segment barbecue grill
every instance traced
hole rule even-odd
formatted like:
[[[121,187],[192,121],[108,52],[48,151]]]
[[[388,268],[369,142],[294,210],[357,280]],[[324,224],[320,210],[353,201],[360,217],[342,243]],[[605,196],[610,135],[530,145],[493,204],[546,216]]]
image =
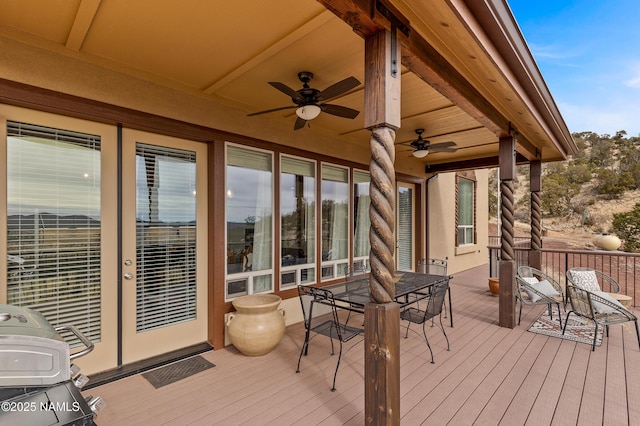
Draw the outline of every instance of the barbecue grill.
[[[89,380],[82,374],[72,360],[85,355],[93,350],[93,343],[72,325],[53,327],[41,313],[31,309],[9,305],[0,305],[0,424],[23,425],[95,425],[94,419],[97,412],[107,406],[100,397],[83,397],[80,390]],[[85,347],[81,350],[70,355],[69,344],[61,337],[60,333],[69,332],[76,336]]]

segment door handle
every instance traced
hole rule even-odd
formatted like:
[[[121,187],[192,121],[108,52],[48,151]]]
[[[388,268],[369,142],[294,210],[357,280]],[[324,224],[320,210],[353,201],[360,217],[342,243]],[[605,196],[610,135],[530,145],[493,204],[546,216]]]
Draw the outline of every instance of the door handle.
[[[133,279],[133,275],[130,273],[125,273],[124,276],[125,279],[129,280]]]

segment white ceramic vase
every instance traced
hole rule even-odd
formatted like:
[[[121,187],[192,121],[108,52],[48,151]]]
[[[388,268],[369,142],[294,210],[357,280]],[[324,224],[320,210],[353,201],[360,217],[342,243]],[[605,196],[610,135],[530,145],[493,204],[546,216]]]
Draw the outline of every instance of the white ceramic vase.
[[[273,294],[255,294],[236,298],[232,303],[236,311],[228,315],[227,322],[228,331],[231,342],[242,354],[249,356],[263,356],[275,348],[283,336],[285,329],[284,311],[278,309],[282,299],[278,296]]]

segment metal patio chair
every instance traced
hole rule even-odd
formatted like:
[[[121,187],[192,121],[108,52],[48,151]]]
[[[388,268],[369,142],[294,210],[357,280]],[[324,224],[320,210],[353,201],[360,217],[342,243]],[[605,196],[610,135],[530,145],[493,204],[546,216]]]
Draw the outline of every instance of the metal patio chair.
[[[410,324],[422,324],[424,338],[431,355],[431,363],[434,363],[434,355],[426,333],[426,323],[436,317],[440,318],[438,326],[441,330],[447,342],[447,350],[450,350],[449,341],[442,323],[442,312],[445,298],[449,285],[449,279],[434,285],[431,289],[431,293],[427,299],[427,307],[423,310],[412,307],[405,307],[400,314],[401,319],[407,321],[405,337],[407,339],[410,328]]]
[[[333,378],[332,391],[336,391],[336,379],[341,360],[343,349],[343,344],[364,333],[364,329],[351,326],[340,322],[337,309],[333,295],[330,291],[319,288],[304,286],[298,286],[298,290],[304,318],[305,334],[305,338],[300,353],[297,365],[296,373],[300,373],[300,367],[302,356],[307,356],[310,340],[317,335],[323,335],[329,337],[331,342],[331,355],[335,355],[334,345],[333,341],[335,340],[339,343],[338,358]]]

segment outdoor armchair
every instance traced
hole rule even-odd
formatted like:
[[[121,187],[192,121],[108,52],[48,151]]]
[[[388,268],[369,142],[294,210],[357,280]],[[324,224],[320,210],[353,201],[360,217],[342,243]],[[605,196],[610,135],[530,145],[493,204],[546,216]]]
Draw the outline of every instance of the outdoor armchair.
[[[298,289],[304,319],[305,333],[305,338],[300,353],[297,366],[296,373],[300,373],[300,367],[302,356],[307,356],[310,340],[317,335],[323,335],[330,338],[331,344],[331,355],[335,355],[334,344],[335,339],[339,345],[338,358],[333,379],[332,392],[336,389],[336,379],[341,360],[343,348],[343,343],[351,340],[364,332],[363,328],[353,327],[340,322],[337,309],[333,295],[330,291],[324,289],[300,285]]]
[[[640,333],[638,327],[637,317],[623,306],[617,301],[604,292],[597,291],[593,292],[571,284],[567,284],[567,294],[571,309],[567,314],[563,331],[563,335],[571,312],[579,316],[593,321],[595,325],[594,339],[592,345],[592,352],[595,348],[599,325],[604,326],[608,338],[609,326],[610,325],[634,321],[639,348],[640,348]]]
[[[549,312],[549,317],[553,317],[552,305],[556,305],[558,309],[558,320],[562,328],[562,318],[560,310],[560,303],[565,301],[562,287],[553,277],[535,268],[527,266],[522,266],[517,269],[516,282],[517,287],[516,294],[516,302],[520,302],[520,306],[518,320],[518,324],[520,324],[523,305],[547,305]]]

